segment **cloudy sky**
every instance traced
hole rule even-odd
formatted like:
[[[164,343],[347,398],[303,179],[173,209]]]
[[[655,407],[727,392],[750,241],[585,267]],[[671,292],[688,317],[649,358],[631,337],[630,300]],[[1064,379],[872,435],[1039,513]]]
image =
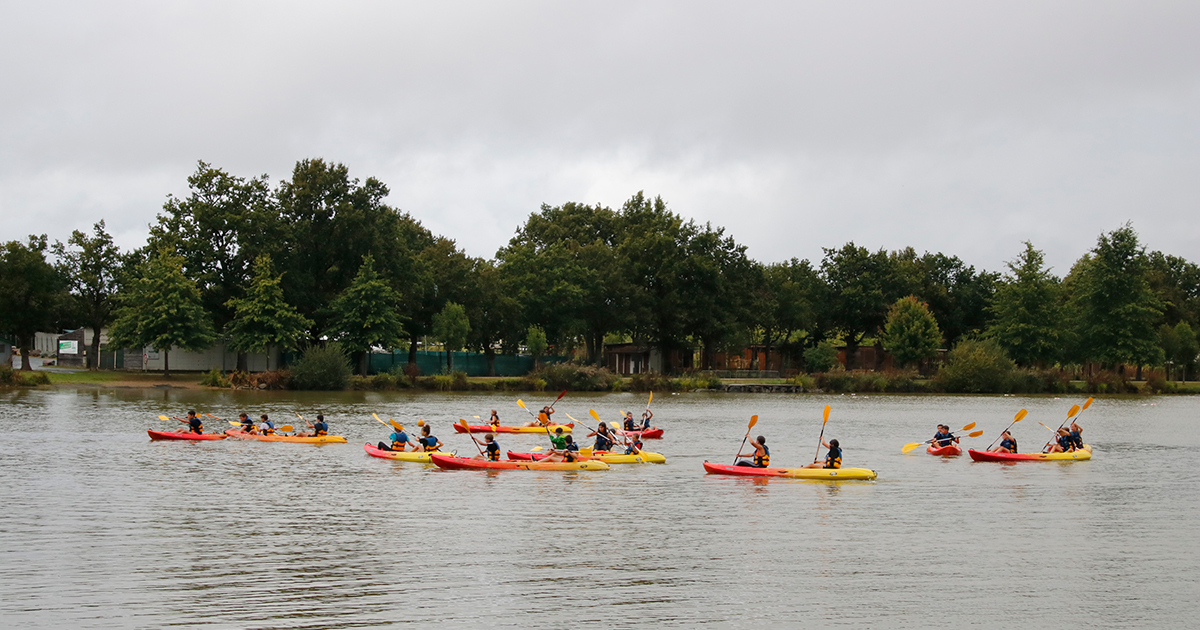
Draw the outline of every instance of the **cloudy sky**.
[[[477,256],[492,256],[539,205],[578,201],[616,207],[638,190],[663,197],[676,213],[726,227],[759,261],[822,257],[822,249],[853,241],[873,249],[904,247],[957,254],[971,264],[996,271],[1031,239],[1060,275],[1104,233],[1131,220],[1147,246],[1200,262],[1200,2],[1013,1],[999,2],[350,2],[4,2],[0,16],[0,240],[44,232],[58,240],[103,218],[123,246],[139,246],[167,194],[186,195],[186,179],[201,159],[238,175],[286,177],[296,160],[315,156],[346,164],[357,178],[377,177],[391,188],[389,201]]]

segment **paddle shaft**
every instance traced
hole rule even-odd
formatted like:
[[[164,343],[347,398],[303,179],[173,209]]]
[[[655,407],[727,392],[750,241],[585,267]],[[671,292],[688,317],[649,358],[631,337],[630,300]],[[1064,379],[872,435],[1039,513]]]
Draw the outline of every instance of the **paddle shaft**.
[[[1088,401],[1086,401],[1083,407],[1074,415],[1069,414],[1062,424],[1060,424],[1059,430],[1066,426],[1066,424],[1074,419],[1077,419],[1090,405],[1094,398],[1089,397]],[[1044,452],[1054,441],[1053,439],[1044,445],[1042,451]],[[1057,435],[1057,430],[1054,431]]]

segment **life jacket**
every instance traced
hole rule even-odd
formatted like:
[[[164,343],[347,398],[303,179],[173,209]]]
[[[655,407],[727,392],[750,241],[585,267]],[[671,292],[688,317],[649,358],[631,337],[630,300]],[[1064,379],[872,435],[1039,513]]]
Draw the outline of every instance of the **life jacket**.
[[[410,440],[406,433],[402,432],[393,433],[394,438],[392,441],[392,446],[393,450],[403,450]]]
[[[1017,444],[1015,440],[1005,439],[1000,444],[1000,446],[1007,449],[1011,453],[1017,453]]]
[[[630,417],[626,417],[624,424],[625,431],[632,431],[636,430],[636,425],[634,420]]]
[[[1077,450],[1082,449],[1084,445],[1082,440],[1080,431],[1072,431],[1069,436],[1072,443]]]
[[[936,447],[941,447],[948,446],[951,442],[953,436],[951,434],[938,432],[934,437],[934,443]]]
[[[635,454],[641,450],[642,444],[640,440],[636,440],[627,447],[626,452],[627,455]]]
[[[835,449],[830,449],[826,458],[824,468],[829,469],[840,469],[842,461],[842,453],[840,447]]]
[[[263,434],[266,435],[273,435],[275,434],[275,430],[274,428],[270,426],[266,426],[263,430]]]
[[[762,449],[762,455],[758,454],[757,449],[754,459],[754,464],[759,467],[768,467],[770,462],[769,448],[764,445],[759,445]]]
[[[424,452],[431,452],[437,450],[437,438],[432,435],[428,437],[423,437],[420,441],[424,448]]]
[[[500,446],[494,441],[487,444],[485,448],[486,458],[491,461],[499,461],[500,457]]]
[[[202,422],[198,416],[189,420],[188,422],[189,428],[193,433],[198,434],[202,434],[203,430],[203,426]]]
[[[594,445],[593,450],[607,451],[611,449],[613,442],[606,434],[598,433]]]
[[[1062,436],[1064,435],[1058,435],[1057,442],[1060,448],[1064,451],[1069,451],[1073,447],[1074,443],[1070,435]]]
[[[579,448],[577,444],[573,443],[566,446],[564,453],[564,461],[569,462],[574,462],[578,460],[578,452]]]
[[[326,436],[328,431],[328,426],[324,421],[318,422],[314,425],[314,430],[315,436]]]
[[[650,429],[650,419],[649,417],[645,417],[644,419],[643,417],[642,430],[646,431]]]

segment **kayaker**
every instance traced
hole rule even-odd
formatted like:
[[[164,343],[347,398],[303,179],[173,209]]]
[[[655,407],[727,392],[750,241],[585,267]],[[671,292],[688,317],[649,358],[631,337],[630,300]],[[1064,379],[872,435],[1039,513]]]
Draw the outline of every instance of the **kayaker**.
[[[497,431],[500,425],[500,420],[498,416],[497,410],[492,409],[490,418],[488,422],[492,427],[493,431]]]
[[[736,457],[753,457],[753,461],[747,460],[738,460],[736,466],[743,466],[761,468],[769,467],[770,459],[769,448],[766,446],[765,437],[760,435],[753,441],[749,443],[755,450],[751,453],[743,453],[739,452]]]
[[[470,435],[471,439],[477,443],[485,446],[484,452],[474,458],[476,459],[485,459],[491,461],[500,461],[500,448],[498,443],[492,433],[487,433],[482,443],[474,435]]]
[[[939,424],[937,432],[931,441],[935,448],[942,448],[948,446],[952,443],[959,443],[959,439],[953,435],[948,425]]]
[[[601,423],[596,430],[590,433],[585,437],[590,437],[595,436],[596,438],[593,448],[594,451],[610,451],[614,443],[613,435],[609,431],[607,425]]]
[[[624,420],[624,431],[637,431],[636,421],[634,420],[632,412],[626,412]]]
[[[422,437],[418,440],[425,452],[438,451],[442,444],[437,438],[431,435],[431,431],[429,425],[422,426]]]
[[[326,436],[328,433],[328,424],[325,422],[322,414],[318,414],[316,417],[317,422],[313,425],[314,431],[313,437],[317,437]]]
[[[397,429],[389,435],[390,445],[380,442],[378,444],[379,449],[383,450],[404,452],[408,451],[408,447],[411,446],[413,451],[419,451],[420,449],[411,439],[406,432],[401,429]]]
[[[838,439],[832,439],[826,442],[822,438],[822,445],[828,449],[827,455],[824,462],[816,461],[812,464],[805,466],[805,468],[840,469],[842,462],[842,453]]]
[[[562,427],[555,428],[554,434],[550,438],[552,444],[552,448],[559,450],[566,448],[566,443]]]
[[[990,452],[1005,453],[1017,453],[1017,443],[1009,431],[1005,430],[1001,435],[1002,439],[1000,444],[990,449]]]
[[[554,449],[544,458],[539,461],[556,462],[574,462],[578,460],[578,445],[573,442],[572,436],[568,435],[563,438],[565,444],[563,449]]]
[[[189,410],[185,418],[181,419],[176,417],[176,419],[183,423],[188,425],[189,431],[195,434],[203,434],[203,427],[202,420],[199,418],[194,410]]]
[[[643,412],[642,417],[642,424],[641,431],[648,431],[652,430],[650,422],[654,414],[648,409]]]
[[[524,426],[533,427],[538,427],[549,426],[553,424],[551,417],[555,410],[548,406],[545,406],[539,413],[536,420],[525,424]]]
[[[260,422],[261,430],[263,435],[275,435],[275,427],[272,421],[270,421],[267,414],[262,414],[260,417]]]
[[[1074,442],[1071,436],[1071,431],[1066,428],[1059,428],[1054,443],[1050,444],[1046,452],[1052,453],[1061,452],[1070,452],[1075,450]]]
[[[643,445],[640,437],[634,437],[632,442],[627,443],[625,454],[630,455],[640,453]]]
[[[1085,447],[1081,437],[1082,429],[1075,421],[1072,421],[1069,434],[1075,450],[1081,450]]]
[[[255,426],[254,422],[249,417],[247,413],[243,412],[239,414],[239,421],[242,425],[241,427],[244,432],[255,435],[259,433]]]

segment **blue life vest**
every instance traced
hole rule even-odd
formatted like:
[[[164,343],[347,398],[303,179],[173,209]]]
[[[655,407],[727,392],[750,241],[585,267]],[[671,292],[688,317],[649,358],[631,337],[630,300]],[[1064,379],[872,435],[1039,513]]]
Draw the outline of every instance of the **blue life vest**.
[[[487,444],[485,448],[486,458],[492,461],[499,461],[500,457],[500,446],[494,441]]]
[[[602,433],[597,433],[594,445],[593,450],[604,451],[610,450],[613,444],[612,440],[606,435]]]
[[[827,454],[825,462],[824,468],[829,469],[840,469],[842,461],[842,452],[839,446],[838,448],[831,448]]]
[[[1017,444],[1015,440],[1009,439],[1004,439],[1000,444],[1000,446],[1006,449],[1011,453],[1017,453]]]
[[[199,417],[194,417],[188,420],[189,429],[194,433],[201,434],[203,427],[202,421]]]
[[[397,432],[393,432],[389,437],[392,443],[392,448],[403,448],[410,440],[406,433],[402,431]]]
[[[431,435],[427,437],[422,437],[419,441],[423,447],[426,452],[436,451],[438,442],[437,438]]]
[[[953,435],[949,433],[945,433],[937,432],[934,437],[934,443],[936,447],[944,447],[950,445],[953,437]]]

